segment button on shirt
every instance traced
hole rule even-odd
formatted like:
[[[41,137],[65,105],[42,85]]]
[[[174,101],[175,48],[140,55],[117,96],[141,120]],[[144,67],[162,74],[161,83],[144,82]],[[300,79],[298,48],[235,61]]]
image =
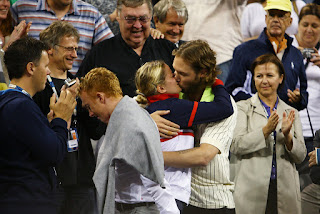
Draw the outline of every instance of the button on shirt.
[[[274,138],[273,149],[273,156],[272,161],[271,176],[271,180],[275,180],[276,178],[277,173],[276,172],[276,131],[272,131],[274,132],[272,134]],[[260,101],[262,105],[264,108],[267,118],[269,118],[271,114],[270,108],[271,110],[271,108],[260,99]],[[273,109],[274,112],[277,108],[278,102],[279,102],[279,98],[277,98],[277,100]]]

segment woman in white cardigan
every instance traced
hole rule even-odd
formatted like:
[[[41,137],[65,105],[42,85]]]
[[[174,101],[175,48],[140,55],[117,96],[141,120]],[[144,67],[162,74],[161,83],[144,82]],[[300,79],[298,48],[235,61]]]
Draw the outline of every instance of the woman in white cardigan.
[[[252,67],[254,84],[258,92],[252,97],[246,100],[238,102],[238,116],[232,145],[230,150],[237,157],[234,198],[237,214],[246,214],[250,213],[261,214],[267,213],[274,214],[301,214],[301,209],[299,179],[295,164],[302,162],[306,154],[300,119],[297,111],[282,101],[277,94],[277,90],[284,82],[285,74],[283,66],[277,57],[272,54],[267,54],[259,57],[255,60]],[[290,99],[297,99],[296,95],[292,95]]]

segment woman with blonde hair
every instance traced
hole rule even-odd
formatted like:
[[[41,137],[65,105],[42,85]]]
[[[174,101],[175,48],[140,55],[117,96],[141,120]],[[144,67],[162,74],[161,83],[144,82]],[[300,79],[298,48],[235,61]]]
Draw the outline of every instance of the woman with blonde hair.
[[[162,116],[166,119],[177,124],[182,128],[176,137],[169,139],[161,139],[161,146],[163,151],[176,151],[189,149],[194,147],[194,138],[193,131],[189,128],[193,125],[204,123],[219,121],[228,117],[234,112],[230,100],[230,96],[225,89],[221,80],[216,79],[212,87],[215,97],[214,102],[196,102],[179,99],[179,93],[181,89],[177,83],[171,70],[163,61],[154,61],[145,63],[137,72],[135,79],[138,95],[136,99],[139,104],[143,104],[148,112],[152,113],[158,110],[170,110],[169,114]],[[181,212],[183,208],[188,203],[190,195],[191,185],[191,173],[190,168],[177,168],[165,166],[165,177],[171,186],[173,194],[179,208]]]

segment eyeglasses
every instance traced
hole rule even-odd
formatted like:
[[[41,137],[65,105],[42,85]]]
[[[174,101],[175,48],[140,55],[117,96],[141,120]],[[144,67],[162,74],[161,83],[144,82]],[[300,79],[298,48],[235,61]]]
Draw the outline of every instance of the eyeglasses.
[[[148,16],[142,16],[138,17],[132,16],[125,16],[124,18],[128,24],[134,24],[138,19],[140,23],[143,24],[147,23],[150,19]]]
[[[78,51],[78,47],[67,47],[60,45],[55,45],[61,47],[65,49],[65,51],[71,52],[76,51],[77,52]]]

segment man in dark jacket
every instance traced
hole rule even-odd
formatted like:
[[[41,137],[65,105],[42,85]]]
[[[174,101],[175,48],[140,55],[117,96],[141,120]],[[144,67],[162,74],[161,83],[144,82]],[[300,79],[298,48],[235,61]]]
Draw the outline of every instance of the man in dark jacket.
[[[27,37],[14,42],[7,50],[4,57],[11,82],[8,90],[0,92],[0,116],[1,120],[0,129],[1,142],[0,159],[0,213],[7,214],[18,214],[22,213],[31,214],[36,214],[41,213],[52,214],[56,213],[56,207],[53,198],[53,193],[56,187],[56,177],[54,168],[64,157],[66,151],[67,135],[67,122],[71,117],[73,111],[76,105],[75,97],[67,90],[62,91],[59,100],[55,103],[55,97],[51,97],[50,107],[51,111],[50,118],[50,124],[46,117],[42,114],[39,108],[32,99],[32,96],[45,88],[46,81],[46,77],[50,72],[48,65],[49,61],[47,51],[48,47],[42,42],[32,38]]]
[[[233,96],[236,101],[248,99],[257,91],[252,87],[251,66],[252,62],[259,56],[268,53],[275,54],[282,62],[284,66],[286,75],[284,85],[278,92],[279,97],[289,105],[299,110],[303,109],[307,106],[308,98],[306,73],[302,55],[298,49],[292,46],[293,39],[286,34],[285,35],[285,30],[291,25],[292,19],[290,16],[291,12],[291,4],[290,0],[268,0],[265,9],[267,13],[266,18],[266,28],[263,30],[258,39],[246,42],[235,48],[233,55],[233,62],[225,85],[228,92]]]

